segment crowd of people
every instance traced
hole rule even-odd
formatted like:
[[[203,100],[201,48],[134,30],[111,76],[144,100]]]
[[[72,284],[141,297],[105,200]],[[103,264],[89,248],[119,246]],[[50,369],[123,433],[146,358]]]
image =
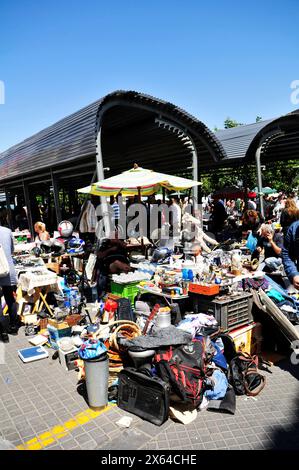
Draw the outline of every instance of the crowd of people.
[[[252,259],[260,260],[262,254],[263,258],[259,268],[269,273],[285,271],[293,285],[298,289],[299,283],[298,267],[299,239],[299,200],[295,191],[288,194],[282,192],[275,196],[265,195],[263,199],[264,215],[260,213],[259,199],[251,196],[245,205],[244,199],[231,200],[233,199],[223,200],[219,197],[207,199],[205,209],[210,215],[208,227],[218,241],[224,241],[230,238],[236,240],[247,239],[247,246],[252,254]]]
[[[264,217],[259,210],[259,201],[253,198],[246,202],[241,198],[224,200],[219,197],[209,197],[204,200],[203,211],[209,218],[207,231],[213,237],[208,239],[220,243],[228,240],[239,241],[246,239],[246,245],[252,253],[252,259],[261,261],[260,268],[269,273],[277,271],[283,273],[283,269],[294,287],[299,290],[299,203],[297,195],[293,193],[287,194],[281,193],[276,198],[269,196],[264,196]],[[14,250],[12,231],[2,225],[0,229],[0,244],[2,248],[2,256],[6,257],[9,267],[9,273],[4,276],[0,276],[0,287],[8,309],[9,317],[3,316],[0,304],[0,332],[3,340],[7,340],[9,333],[15,333],[17,329],[17,321],[15,297],[17,282],[12,255]],[[110,273],[128,272],[129,268],[128,253],[125,243],[116,236],[112,240],[106,240],[97,253],[98,257],[97,266],[99,279],[104,278]],[[192,207],[192,200],[188,197],[181,197],[174,196],[169,199],[168,204],[172,209],[170,213],[171,234],[178,244],[182,242],[183,225],[182,221],[188,206]],[[34,226],[36,236],[35,241],[37,245],[50,239],[50,235],[43,222],[37,222]],[[162,201],[151,196],[145,205],[148,218],[152,217],[151,212],[155,204],[159,206]],[[111,204],[116,227],[120,216],[120,207],[116,198],[111,198]],[[162,211],[159,216],[159,228],[165,224]],[[130,198],[128,205],[138,202],[138,198]],[[199,227],[199,233],[206,235]],[[20,214],[20,223],[22,223],[22,214]]]

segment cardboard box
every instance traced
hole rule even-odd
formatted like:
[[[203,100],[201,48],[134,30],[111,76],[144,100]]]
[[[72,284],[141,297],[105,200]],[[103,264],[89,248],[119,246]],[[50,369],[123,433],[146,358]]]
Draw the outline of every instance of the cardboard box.
[[[262,324],[260,323],[256,323],[252,331],[251,348],[251,354],[256,355],[260,355],[262,352],[263,339],[262,332]]]
[[[64,329],[68,327],[69,326],[67,322],[66,321],[60,322],[57,321],[57,320],[49,318],[48,321],[48,325],[50,325],[56,328],[57,329]]]
[[[230,332],[229,334],[232,338],[234,342],[236,349],[237,352],[246,352],[249,354],[253,354],[251,353],[252,343],[252,333],[254,326],[255,328],[255,323],[252,324],[244,327],[242,327],[237,329]]]
[[[59,348],[57,341],[62,338],[71,336],[71,327],[69,327],[66,323],[66,328],[62,328],[58,329],[51,325],[48,325],[47,329],[48,329],[49,334],[49,338],[51,346],[53,349],[58,350]]]

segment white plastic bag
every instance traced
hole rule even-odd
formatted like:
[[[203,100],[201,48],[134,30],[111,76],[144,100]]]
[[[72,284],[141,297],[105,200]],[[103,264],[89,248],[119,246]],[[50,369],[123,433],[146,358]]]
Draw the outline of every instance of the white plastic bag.
[[[0,245],[0,278],[5,277],[9,274],[9,266],[5,253],[1,244]]]

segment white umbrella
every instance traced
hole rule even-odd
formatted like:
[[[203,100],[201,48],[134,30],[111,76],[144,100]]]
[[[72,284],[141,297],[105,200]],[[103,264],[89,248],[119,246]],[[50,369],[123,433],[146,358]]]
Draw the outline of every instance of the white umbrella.
[[[185,178],[169,175],[142,168],[135,165],[133,169],[124,172],[120,174],[92,184],[91,187],[87,187],[79,189],[78,192],[83,193],[87,193],[100,196],[111,196],[120,193],[125,196],[133,196],[137,195],[142,196],[147,196],[156,193],[162,188],[164,188],[170,191],[177,191],[190,188],[201,185],[201,182],[196,181]]]

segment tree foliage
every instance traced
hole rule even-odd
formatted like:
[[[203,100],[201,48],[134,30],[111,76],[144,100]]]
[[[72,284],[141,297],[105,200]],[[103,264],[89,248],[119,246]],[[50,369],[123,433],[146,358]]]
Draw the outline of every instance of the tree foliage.
[[[244,124],[237,122],[239,121],[234,120],[229,117],[227,117],[224,122],[224,127],[225,129],[237,127],[242,125]]]
[[[202,190],[204,194],[209,194],[223,188],[233,186],[240,186],[240,181],[245,186],[251,190],[257,186],[257,180],[255,164],[249,165],[241,166],[232,168],[220,168],[214,169],[202,177]],[[263,187],[268,186],[279,191],[283,191],[287,192],[299,187],[299,165],[297,160],[290,160],[286,161],[263,164],[264,168],[262,172]],[[227,129],[244,125],[228,116],[224,122],[224,128]],[[263,118],[260,116],[256,116],[256,122],[260,122]],[[215,127],[214,131],[221,130]]]

